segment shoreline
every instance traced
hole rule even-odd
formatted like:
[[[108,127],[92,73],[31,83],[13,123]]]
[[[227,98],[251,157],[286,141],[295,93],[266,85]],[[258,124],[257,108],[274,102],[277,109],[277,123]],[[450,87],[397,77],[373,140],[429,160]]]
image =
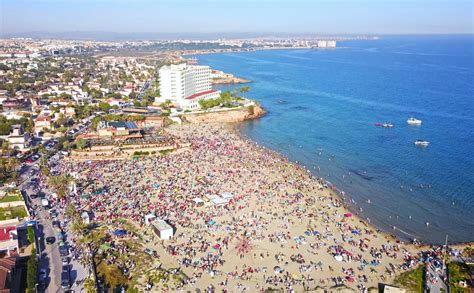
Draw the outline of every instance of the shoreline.
[[[331,194],[342,200],[344,208],[349,212],[353,214],[359,221],[364,223],[364,225],[371,227],[388,237],[401,242],[407,245],[411,245],[420,249],[428,247],[432,245],[441,245],[439,244],[419,241],[418,244],[414,244],[413,242],[391,233],[385,229],[377,226],[373,223],[369,222],[360,214],[358,210],[354,208],[349,199],[343,195],[344,191],[337,188],[337,186],[324,178],[315,176],[311,171],[298,163],[291,160],[284,155],[272,149],[266,147],[253,140],[242,132],[241,127],[241,122],[234,122],[235,125],[231,126],[228,130],[233,132],[244,140],[250,142],[259,148],[262,148],[266,151],[271,152],[281,157],[289,163],[302,170],[309,172],[315,180],[322,180],[331,187]],[[474,245],[474,241],[466,241],[464,242],[454,242],[447,244],[450,246],[461,247]],[[255,118],[259,119],[260,117]]]
[[[238,125],[234,125],[229,128],[229,131],[231,131],[245,141],[252,144],[256,147],[264,151],[272,153],[280,157],[289,164],[293,166],[299,170],[311,174],[312,180],[321,180],[328,184],[331,195],[336,197],[340,199],[343,203],[346,203],[346,198],[341,195],[337,188],[334,190],[335,185],[328,181],[323,178],[314,176],[310,171],[303,166],[298,163],[291,160],[287,157],[280,153],[274,150],[261,145],[254,141],[246,135],[240,130]],[[350,208],[348,204],[343,204],[344,209],[348,212],[352,213],[355,218],[366,226],[371,227],[383,235],[388,238],[392,238],[393,240],[397,240],[407,245],[410,245],[419,248],[431,245],[433,245],[428,243],[421,243],[421,245],[417,245],[409,242],[394,235],[385,230],[378,227],[362,218],[358,213]]]
[[[375,228],[382,230],[398,239],[407,243],[415,239],[420,242],[420,239],[414,235],[416,231],[409,233],[401,229],[397,226],[391,226],[386,223],[379,223],[380,227],[375,224],[371,223]],[[335,191],[338,195],[343,201],[346,207],[353,213],[364,219],[366,222],[368,217],[360,213],[356,202],[352,200],[352,197],[347,195],[345,191],[340,189],[335,185],[328,180],[324,179],[328,185],[334,186]],[[423,244],[430,245],[442,245],[444,242],[438,241],[421,240]],[[451,241],[451,245],[467,245],[474,244],[474,240],[470,241],[452,242]],[[222,54],[228,52],[202,52],[195,55],[208,54]],[[268,49],[273,50],[297,49],[298,48],[262,48],[262,50]],[[343,48],[345,47],[339,47],[335,48],[327,48],[325,49],[321,48],[318,50],[334,49]],[[241,50],[239,51],[235,51],[235,53],[248,52],[248,50]],[[240,129],[236,131],[241,132]],[[315,173],[314,175],[316,178],[317,176]],[[307,50],[312,48],[306,48]],[[305,49],[305,48],[300,48],[299,49]],[[393,232],[391,232],[393,228]]]

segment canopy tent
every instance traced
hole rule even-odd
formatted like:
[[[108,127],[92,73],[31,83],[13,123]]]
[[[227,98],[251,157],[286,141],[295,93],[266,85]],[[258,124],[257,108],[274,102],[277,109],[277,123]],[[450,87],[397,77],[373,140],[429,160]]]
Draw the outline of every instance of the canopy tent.
[[[218,197],[218,195],[212,194],[207,194],[206,193],[205,198],[207,198],[207,199],[212,201],[213,199]]]
[[[221,194],[221,197],[225,199],[229,199],[227,200],[233,199],[233,195],[229,192],[225,192]]]
[[[227,204],[228,202],[229,201],[220,197],[216,197],[211,200],[213,204],[217,206]]]
[[[193,198],[194,203],[198,205],[200,204],[204,204],[204,201],[200,198],[197,197]]]
[[[144,216],[145,225],[146,224],[148,224],[156,218],[156,216],[152,213],[150,213]]]

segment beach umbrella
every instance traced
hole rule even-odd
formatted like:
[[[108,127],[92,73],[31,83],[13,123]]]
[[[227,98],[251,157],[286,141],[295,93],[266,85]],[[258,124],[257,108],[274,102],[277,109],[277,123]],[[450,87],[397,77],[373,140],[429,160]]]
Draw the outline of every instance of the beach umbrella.
[[[119,237],[124,236],[128,233],[126,231],[121,229],[116,229],[118,230],[115,230],[113,234],[115,235],[113,236]]]
[[[279,266],[275,266],[273,269],[275,274],[278,274],[282,272],[282,270]]]
[[[310,231],[306,231],[305,234],[309,236],[310,234],[311,236],[311,232]]]
[[[313,231],[313,235],[318,235],[320,233],[317,231]]]
[[[344,258],[340,255],[336,255],[335,258],[336,261],[341,262],[343,259]]]
[[[352,214],[351,213],[347,213],[343,215],[345,216],[343,217],[348,217],[346,218],[351,217],[352,217]]]

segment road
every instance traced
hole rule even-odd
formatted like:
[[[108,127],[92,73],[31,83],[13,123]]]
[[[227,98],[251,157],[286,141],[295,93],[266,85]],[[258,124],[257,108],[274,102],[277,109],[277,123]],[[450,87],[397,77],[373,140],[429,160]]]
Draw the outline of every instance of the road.
[[[147,90],[151,84],[152,82],[152,80],[148,80],[141,89],[139,95],[137,97],[138,100],[141,101],[144,94]]]
[[[429,263],[427,265],[425,281],[426,279],[426,286],[425,286],[429,293],[430,292],[448,292],[448,287],[444,280],[446,280],[446,270],[441,266],[435,267],[433,264]]]
[[[61,285],[61,274],[63,270],[63,266],[62,259],[59,252],[59,243],[55,229],[52,224],[52,218],[50,215],[49,210],[41,206],[41,198],[38,196],[31,196],[42,194],[47,198],[52,194],[47,190],[40,190],[37,183],[33,183],[31,180],[37,177],[38,169],[34,164],[39,164],[39,159],[29,164],[19,170],[20,175],[19,182],[21,182],[18,187],[25,196],[27,206],[34,216],[34,218],[38,223],[36,232],[38,249],[37,253],[40,257],[39,264],[39,269],[46,269],[48,276],[46,283],[46,289],[39,292],[65,292]],[[80,280],[84,280],[89,274],[88,270],[80,263],[68,256],[72,285],[71,289],[75,292],[80,292],[83,288],[82,284],[78,284],[74,281]],[[63,230],[66,234],[65,242],[67,243],[67,239],[71,236],[68,229],[68,225],[64,225],[63,219],[59,216]],[[51,244],[47,244],[45,239],[51,236],[55,237],[55,241]],[[60,153],[55,153],[49,160],[56,160],[60,158]],[[88,127],[86,125],[73,135],[75,136],[83,131]]]

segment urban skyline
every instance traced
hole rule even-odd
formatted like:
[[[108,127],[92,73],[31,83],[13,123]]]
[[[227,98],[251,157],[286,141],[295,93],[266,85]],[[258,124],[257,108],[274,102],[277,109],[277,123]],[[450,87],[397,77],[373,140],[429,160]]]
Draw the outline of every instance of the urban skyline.
[[[473,34],[472,21],[472,2],[463,0],[453,1],[379,1],[362,0],[348,1],[304,1],[268,0],[255,3],[248,1],[160,1],[140,0],[136,1],[84,0],[80,1],[64,0],[42,0],[36,1],[24,0],[16,1],[2,0],[1,9],[2,20],[0,30],[2,37],[44,37],[44,34],[79,34],[88,35],[100,33],[125,35],[137,33],[149,38],[168,34],[178,36],[203,36],[207,35],[235,37],[252,35],[257,36],[299,34],[437,34]]]

